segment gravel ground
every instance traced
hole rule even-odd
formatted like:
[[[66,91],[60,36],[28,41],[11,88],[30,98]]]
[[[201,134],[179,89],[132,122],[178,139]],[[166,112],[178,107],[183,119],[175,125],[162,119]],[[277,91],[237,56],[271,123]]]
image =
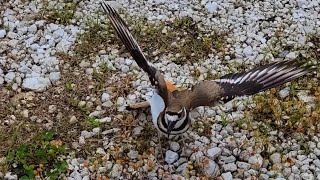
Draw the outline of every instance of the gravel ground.
[[[187,88],[199,80],[212,79],[231,72],[242,71],[265,63],[290,59],[306,59],[318,67],[313,74],[279,88],[270,90],[251,97],[241,97],[225,104],[210,108],[199,107],[192,112],[193,127],[184,137],[185,141],[161,139],[163,151],[159,149],[157,132],[152,125],[149,110],[125,111],[126,104],[143,101],[151,90],[147,76],[139,69],[115,35],[96,1],[85,1],[0,0],[0,107],[0,179],[17,179],[22,176],[40,179],[48,178],[73,180],[88,179],[290,179],[320,179],[320,88],[319,84],[320,34],[320,5],[318,0],[286,0],[282,1],[206,0],[158,0],[110,1],[128,23],[152,63],[165,74],[166,79],[170,80],[180,88]]]

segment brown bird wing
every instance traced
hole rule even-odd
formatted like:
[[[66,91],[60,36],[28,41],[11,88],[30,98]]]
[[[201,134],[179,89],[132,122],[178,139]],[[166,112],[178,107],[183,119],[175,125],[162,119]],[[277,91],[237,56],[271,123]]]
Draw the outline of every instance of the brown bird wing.
[[[221,100],[225,102],[229,101],[238,96],[248,95],[252,95],[257,93],[283,84],[298,78],[312,71],[314,69],[309,66],[304,66],[305,63],[300,62],[296,61],[283,61],[281,62],[273,63],[255,68],[247,72],[228,74],[218,79],[211,81],[207,81],[201,82],[193,87],[191,90],[186,90],[179,92],[174,92],[173,95],[178,98],[185,99],[181,101],[187,106],[185,107],[194,108],[200,106],[212,106],[217,101]]]
[[[191,90],[173,91],[173,96],[183,104],[183,106],[187,108],[187,109],[191,109],[195,108],[199,106],[213,106],[215,102],[219,101],[220,97],[223,93],[223,89],[215,82],[211,81],[202,81],[192,87]]]
[[[121,40],[129,52],[140,68],[144,70],[148,75],[152,85],[155,85],[158,90],[159,95],[163,98],[165,102],[167,102],[168,96],[168,92],[164,78],[162,74],[157,69],[152,66],[149,65],[147,59],[141,50],[141,49],[137,42],[132,35],[129,30],[125,22],[124,21],[116,11],[116,10],[109,5],[103,2],[100,3],[100,4],[110,20],[112,25],[114,28],[118,36]]]

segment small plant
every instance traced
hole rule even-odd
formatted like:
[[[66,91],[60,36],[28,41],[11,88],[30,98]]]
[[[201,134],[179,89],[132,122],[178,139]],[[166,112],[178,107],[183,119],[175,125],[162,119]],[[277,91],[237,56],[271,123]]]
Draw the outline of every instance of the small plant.
[[[98,121],[97,121],[95,117],[91,117],[90,116],[86,117],[85,121],[88,126],[95,128],[95,127],[99,127],[101,123]]]
[[[221,116],[221,121],[222,119],[221,123],[223,127],[226,127],[228,124],[227,116],[226,115],[222,115],[224,116]]]
[[[69,24],[71,19],[73,19],[78,3],[76,2],[70,2],[66,1],[61,4],[57,5],[53,8],[49,7],[49,1],[45,0],[44,2],[43,0],[43,7],[39,14],[39,19],[45,19],[51,22],[55,22],[57,21],[62,24],[64,25],[68,25]],[[60,7],[58,8],[55,7]]]
[[[20,175],[20,179],[25,180],[34,179],[36,175],[40,175],[41,177],[45,176],[51,179],[57,179],[60,174],[64,173],[67,169],[67,162],[58,158],[65,153],[66,146],[62,145],[62,140],[57,140],[54,138],[55,134],[51,131],[47,131],[38,135],[34,137],[35,143],[31,144],[22,144],[15,150],[9,151],[7,155],[7,161],[11,164],[17,164],[16,170],[22,169],[22,173]]]

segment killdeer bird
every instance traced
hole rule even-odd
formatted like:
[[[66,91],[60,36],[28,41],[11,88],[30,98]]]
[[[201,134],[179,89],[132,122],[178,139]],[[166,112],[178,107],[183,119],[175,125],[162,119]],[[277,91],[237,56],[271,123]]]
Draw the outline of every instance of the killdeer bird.
[[[278,62],[258,67],[246,72],[227,74],[218,79],[207,81],[203,81],[196,84],[190,89],[178,91],[170,83],[165,81],[163,74],[159,70],[148,64],[147,59],[141,50],[137,42],[129,31],[125,22],[113,8],[107,4],[101,3],[102,7],[108,16],[117,34],[140,68],[147,73],[152,84],[156,90],[151,99],[148,99],[148,103],[141,103],[144,105],[150,104],[153,122],[155,126],[160,131],[169,137],[172,135],[180,135],[188,130],[191,125],[191,121],[188,113],[193,109],[200,106],[213,106],[216,102],[221,101],[228,102],[237,96],[252,95],[257,93],[283,84],[293,80],[311,72],[311,68],[304,66],[304,63],[300,63],[295,60]]]

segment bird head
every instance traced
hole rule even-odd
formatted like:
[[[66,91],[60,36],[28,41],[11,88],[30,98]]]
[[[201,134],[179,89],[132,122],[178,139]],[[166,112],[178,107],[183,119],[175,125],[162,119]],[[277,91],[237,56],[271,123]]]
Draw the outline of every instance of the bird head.
[[[185,107],[181,106],[174,106],[172,107],[167,107],[165,112],[165,116],[164,116],[166,124],[167,124],[167,131],[168,139],[171,134],[171,132],[175,129],[179,128],[187,119],[187,111]]]

